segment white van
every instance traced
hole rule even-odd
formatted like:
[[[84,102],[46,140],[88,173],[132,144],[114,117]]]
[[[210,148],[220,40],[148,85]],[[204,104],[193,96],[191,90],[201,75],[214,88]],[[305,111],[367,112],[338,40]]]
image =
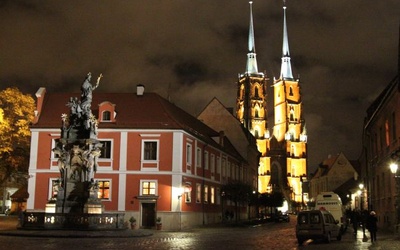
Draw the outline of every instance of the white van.
[[[315,209],[318,210],[324,210],[328,211],[333,215],[334,219],[338,221],[340,226],[342,234],[347,228],[346,217],[343,205],[341,199],[338,194],[337,194],[333,192],[321,192],[317,197],[315,203]]]

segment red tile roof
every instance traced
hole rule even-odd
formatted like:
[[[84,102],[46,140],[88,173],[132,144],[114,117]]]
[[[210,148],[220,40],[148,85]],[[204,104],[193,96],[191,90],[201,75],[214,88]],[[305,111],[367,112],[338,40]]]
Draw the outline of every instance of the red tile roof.
[[[93,114],[98,118],[98,105],[103,102],[108,101],[115,104],[116,122],[99,122],[99,130],[106,128],[123,129],[181,129],[191,134],[216,147],[220,148],[222,147],[211,138],[219,136],[219,133],[206,125],[199,120],[182,109],[171,103],[156,93],[145,93],[139,97],[136,93],[98,93],[94,92],[91,109]],[[47,92],[44,96],[42,110],[38,112],[40,116],[37,123],[33,124],[31,128],[61,128],[61,115],[64,113],[69,115],[70,110],[66,105],[71,97],[75,97],[80,98],[80,93],[51,93]],[[237,151],[227,146],[228,144],[224,148],[232,154],[237,156]]]

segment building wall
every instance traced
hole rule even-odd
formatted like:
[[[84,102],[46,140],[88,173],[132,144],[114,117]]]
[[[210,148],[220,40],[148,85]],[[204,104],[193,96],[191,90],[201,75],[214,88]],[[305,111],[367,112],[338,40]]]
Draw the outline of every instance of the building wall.
[[[392,154],[400,149],[400,89],[399,76],[397,76],[385,89],[377,98],[367,111],[367,116],[365,120],[363,137],[364,145],[364,153],[362,157],[362,178],[366,183],[368,194],[369,208],[376,211],[378,218],[379,227],[393,230],[398,217],[395,204],[400,201],[396,199],[399,190],[396,184],[396,179],[389,169],[389,165],[394,162],[400,165],[400,161],[394,161]]]
[[[112,140],[112,157],[108,159],[100,159],[95,179],[111,181],[110,194],[110,199],[102,201],[106,211],[122,211],[126,213],[126,220],[133,214],[137,219],[140,227],[142,209],[143,195],[141,191],[141,181],[148,180],[157,182],[156,197],[155,196],[157,215],[163,217],[164,229],[175,229],[208,223],[220,222],[222,218],[222,203],[219,192],[221,184],[230,180],[240,177],[241,167],[240,161],[216,148],[209,145],[183,131],[143,130],[125,130],[99,129],[98,140]],[[27,205],[27,209],[33,211],[44,211],[47,203],[51,197],[51,179],[56,179],[60,177],[56,159],[51,151],[54,146],[53,140],[60,137],[60,131],[56,129],[32,129],[32,140],[31,159],[29,171],[33,177],[29,179],[29,191],[30,195]],[[157,162],[145,164],[142,160],[142,140],[155,140],[159,142],[159,157]],[[192,192],[182,194],[181,188],[186,183],[191,183]],[[192,159],[189,164],[186,159],[188,144],[192,145],[191,149]],[[196,185],[201,185],[200,201],[196,201]],[[205,165],[203,157],[204,151],[208,151],[209,163]],[[208,202],[204,202],[204,186],[208,187]],[[214,155],[214,170],[211,169],[210,155]],[[224,207],[233,211],[233,205],[225,202]],[[245,218],[246,207],[241,207],[242,218]],[[186,201],[186,196],[190,196],[191,202]],[[212,187],[214,191],[213,199],[211,195]],[[200,155],[196,152],[200,149]]]

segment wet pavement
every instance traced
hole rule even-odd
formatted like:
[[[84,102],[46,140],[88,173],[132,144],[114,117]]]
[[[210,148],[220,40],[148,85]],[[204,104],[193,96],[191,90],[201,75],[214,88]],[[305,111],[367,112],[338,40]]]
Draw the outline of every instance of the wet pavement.
[[[328,244],[324,242],[316,242],[309,240],[299,247],[295,235],[295,219],[294,215],[289,223],[266,223],[254,225],[246,224],[223,224],[209,225],[178,231],[136,229],[118,230],[114,231],[104,230],[100,231],[72,230],[25,230],[17,229],[18,221],[16,217],[0,217],[0,249],[17,249],[22,250],[27,249],[31,250],[36,249],[44,250],[63,249],[105,249],[109,250],[136,249],[146,249],[168,250],[175,249],[184,250],[188,249],[199,250],[211,250],[230,249],[255,250],[259,249],[276,250],[339,250],[395,250],[400,249],[400,234],[378,231],[378,242],[363,241],[362,230],[358,228],[357,235],[353,234],[351,226],[343,236],[341,241],[334,240]]]
[[[141,237],[149,236],[153,235],[155,230],[147,229],[127,229],[105,230],[58,230],[36,229],[27,229],[19,228],[18,223],[18,216],[0,216],[0,235],[9,236],[39,237],[43,237],[50,238],[48,237],[61,238],[105,238],[103,237],[112,238],[118,238]]]

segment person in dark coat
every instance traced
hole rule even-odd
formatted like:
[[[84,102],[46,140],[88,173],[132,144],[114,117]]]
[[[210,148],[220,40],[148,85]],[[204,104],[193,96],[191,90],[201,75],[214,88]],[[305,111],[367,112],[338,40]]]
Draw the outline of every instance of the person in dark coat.
[[[377,224],[378,219],[377,221],[376,213],[373,211],[371,211],[370,214],[367,219],[367,228],[370,233],[371,241],[371,242],[375,242],[377,240],[376,237],[376,233],[378,229]]]
[[[353,226],[353,233],[356,237],[360,221],[360,214],[358,210],[354,209],[351,214],[351,222]]]

